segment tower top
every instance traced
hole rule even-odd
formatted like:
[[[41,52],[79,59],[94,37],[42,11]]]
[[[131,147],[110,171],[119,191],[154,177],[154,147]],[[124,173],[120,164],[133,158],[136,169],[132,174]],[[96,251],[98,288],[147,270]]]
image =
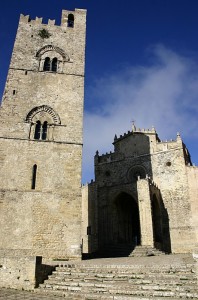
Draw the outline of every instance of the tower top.
[[[75,16],[81,14],[81,15],[84,14],[85,16],[87,11],[84,9],[77,9],[77,7],[74,11],[66,10],[62,10],[61,24],[60,26],[71,27],[71,28],[75,26],[74,25]],[[31,19],[29,15],[25,15],[21,14],[19,23],[23,23],[36,24],[54,25],[59,26],[57,25],[55,24],[56,20],[52,19],[54,20],[48,19],[48,23],[43,23],[43,18],[41,17],[36,17],[35,19]]]

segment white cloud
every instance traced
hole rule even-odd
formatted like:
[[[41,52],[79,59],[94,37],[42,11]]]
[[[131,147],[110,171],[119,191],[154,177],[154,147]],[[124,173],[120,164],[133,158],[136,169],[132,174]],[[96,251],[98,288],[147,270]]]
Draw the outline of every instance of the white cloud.
[[[158,45],[150,50],[152,61],[149,65],[136,67],[130,66],[120,70],[114,74],[107,75],[97,80],[89,89],[95,106],[85,112],[84,121],[84,144],[83,167],[83,181],[90,180],[93,176],[93,159],[96,149],[101,154],[114,149],[111,146],[115,134],[119,135],[131,129],[131,121],[135,119],[137,127],[144,128],[151,128],[153,124],[159,133],[160,138],[165,139],[175,138],[177,131],[182,132],[182,137],[194,134],[195,138],[198,138],[196,129],[198,126],[197,116],[198,108],[198,67],[194,61],[186,57],[183,57],[161,45]]]

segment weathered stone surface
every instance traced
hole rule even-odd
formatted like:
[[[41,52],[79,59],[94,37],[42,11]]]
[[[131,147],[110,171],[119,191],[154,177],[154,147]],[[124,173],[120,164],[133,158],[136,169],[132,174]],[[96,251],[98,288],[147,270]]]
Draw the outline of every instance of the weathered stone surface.
[[[170,255],[164,257],[130,258],[98,259],[83,261],[72,265],[65,263],[64,265],[61,263],[45,283],[41,285],[39,290],[45,291],[55,295],[61,291],[63,295],[67,298],[79,297],[79,299],[103,299],[104,296],[108,299],[119,299],[118,296],[122,299],[163,299],[167,298],[172,299],[189,298],[198,299],[198,287],[196,274],[192,272],[196,268],[194,259],[188,255]]]
[[[174,141],[161,141],[154,128],[150,130],[138,129],[133,125],[132,130],[119,137],[115,136],[114,143],[114,152],[99,155],[97,151],[95,157],[95,181],[83,187],[83,203],[88,203],[88,219],[85,204],[83,204],[83,220],[88,220],[87,226],[92,229],[87,239],[86,228],[83,228],[83,252],[97,250],[101,255],[109,257],[114,256],[130,255],[133,250],[137,245],[154,247],[167,253],[193,253],[197,249],[198,241],[198,168],[192,165],[190,155],[179,134]]]
[[[28,255],[39,255],[47,259],[70,258],[81,258],[81,176],[83,105],[84,99],[84,79],[86,10],[77,9],[73,11],[63,11],[61,26],[56,26],[52,20],[47,24],[42,24],[42,19],[30,20],[28,16],[21,15],[4,93],[0,114],[1,121],[0,134],[0,164],[1,168],[0,181],[0,249]],[[72,13],[74,19],[74,23],[67,24]]]

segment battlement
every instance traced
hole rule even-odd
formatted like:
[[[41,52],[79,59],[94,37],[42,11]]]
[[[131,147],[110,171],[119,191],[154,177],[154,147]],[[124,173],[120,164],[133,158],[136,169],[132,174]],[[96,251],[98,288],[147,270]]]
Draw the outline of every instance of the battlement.
[[[139,128],[137,129],[135,125],[133,124],[132,128],[132,132],[137,133],[152,134],[156,134],[156,131],[154,127],[150,128],[152,129],[148,129],[142,128],[143,129]]]
[[[118,137],[117,136],[116,134],[114,138],[114,143],[116,143],[116,142],[133,134],[139,134],[152,135],[156,135],[157,140],[160,141],[160,140],[157,135],[156,131],[154,127],[151,128],[153,129],[144,129],[136,128],[136,127],[133,123],[132,130],[133,131],[128,131],[128,132],[123,134]]]
[[[80,13],[81,14],[86,14],[86,10],[84,9],[75,9],[75,11],[63,10],[62,11],[61,24],[60,26],[72,28],[74,27],[75,19],[76,15]],[[36,17],[35,19],[31,19],[29,15],[25,15],[21,14],[20,17],[19,23],[29,24],[36,25],[42,24],[45,25],[49,25],[53,26],[54,25],[59,26],[55,24],[56,20],[52,19],[54,20],[48,19],[48,23],[43,23],[43,18],[41,17]]]
[[[20,21],[18,22],[22,23],[29,24],[27,23],[35,25],[36,24],[52,25],[55,25],[55,20],[53,20],[49,19],[47,24],[43,23],[43,18],[41,17],[36,17],[35,19],[31,19],[29,15],[25,15],[21,14],[20,17]]]
[[[120,152],[119,154],[114,152],[106,152],[106,154],[99,155],[99,153],[97,150],[95,157],[95,164],[102,163],[107,163],[107,162],[109,163],[114,161],[118,159],[119,156],[120,158]]]

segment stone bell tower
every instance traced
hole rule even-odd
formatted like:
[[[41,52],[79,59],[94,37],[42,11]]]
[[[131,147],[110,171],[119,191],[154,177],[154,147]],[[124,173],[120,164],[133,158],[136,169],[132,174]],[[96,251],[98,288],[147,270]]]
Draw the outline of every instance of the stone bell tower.
[[[60,26],[55,25],[55,20],[49,20],[47,25],[42,23],[42,17],[31,21],[29,16],[21,15],[0,112],[1,125],[0,130],[0,248],[10,252],[32,255],[39,255],[49,258],[77,258],[81,256],[81,174],[84,85],[85,42],[86,20],[86,11],[81,9],[73,11],[63,10],[61,24]]]

